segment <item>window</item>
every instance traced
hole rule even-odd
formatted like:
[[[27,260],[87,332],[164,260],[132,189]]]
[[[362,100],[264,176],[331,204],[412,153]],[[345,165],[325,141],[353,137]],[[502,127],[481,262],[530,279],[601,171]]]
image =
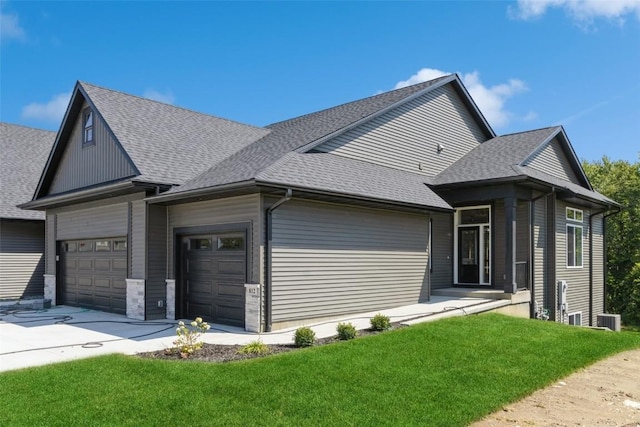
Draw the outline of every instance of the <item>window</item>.
[[[95,242],[95,250],[96,252],[101,251],[110,251],[111,249],[111,241],[107,240],[100,240]]]
[[[89,252],[93,251],[93,242],[91,241],[83,241],[78,243],[78,251],[81,252]]]
[[[190,239],[190,249],[195,250],[211,250],[212,248],[212,239],[208,238],[194,238]]]
[[[568,319],[569,325],[582,326],[582,312],[573,312],[575,313],[571,313],[568,315]]]
[[[567,244],[567,267],[574,267],[578,268],[583,266],[583,227],[578,225],[571,224],[567,224],[566,238]]]
[[[91,109],[85,111],[83,118],[83,144],[88,144],[93,142],[93,113]]]
[[[244,237],[227,237],[225,238],[218,238],[218,250],[240,250],[244,249]]]
[[[77,244],[74,242],[68,242],[66,243],[65,244],[65,252],[76,252],[77,248]]]
[[[127,241],[125,240],[114,240],[113,243],[113,251],[126,251],[127,247]]]
[[[568,220],[582,223],[583,221],[583,211],[578,209],[567,207],[566,210],[566,219]]]

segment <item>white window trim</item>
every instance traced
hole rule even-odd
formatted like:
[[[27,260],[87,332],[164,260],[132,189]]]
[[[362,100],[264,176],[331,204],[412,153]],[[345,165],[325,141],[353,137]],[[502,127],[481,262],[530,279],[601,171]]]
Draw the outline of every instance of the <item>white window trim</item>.
[[[489,223],[481,224],[473,224],[473,226],[489,225],[489,276],[486,282],[481,283],[478,285],[490,286],[492,278],[492,258],[493,248],[491,240],[492,232],[492,225],[491,221],[492,217],[492,209],[491,205],[479,205],[477,206],[468,206],[456,208],[454,214],[454,237],[453,241],[454,245],[454,270],[453,272],[454,284],[460,284],[458,280],[458,230],[459,226],[463,227],[464,229],[465,225],[460,225],[459,219],[461,211],[467,210],[484,208],[489,209]],[[479,255],[484,252],[482,249],[482,239],[478,248],[479,252]],[[482,256],[480,265],[483,266],[483,256]],[[483,234],[481,227],[481,235]]]
[[[584,235],[583,226],[579,224],[566,224],[565,241],[566,252],[565,256],[566,262],[566,268],[571,269],[582,269],[584,265]],[[575,229],[579,229],[582,237],[580,240],[581,245],[580,252],[582,254],[581,261],[580,265],[569,266],[569,243],[568,230],[570,227]],[[574,249],[575,247],[575,237],[576,233],[574,230]],[[578,251],[574,251],[574,256]],[[574,258],[574,262],[575,264],[576,259]]]
[[[580,315],[580,324],[574,325],[571,326],[582,326],[582,322],[583,318],[582,311],[575,311],[577,312],[568,313],[567,316],[567,323],[568,325],[571,317],[571,316]]]
[[[583,223],[584,218],[584,214],[583,210],[578,209],[570,207],[566,207],[565,216],[566,220],[579,223]],[[581,213],[580,214],[581,219],[579,220],[575,219],[577,213]],[[574,214],[574,218],[569,218],[569,212],[573,212]]]

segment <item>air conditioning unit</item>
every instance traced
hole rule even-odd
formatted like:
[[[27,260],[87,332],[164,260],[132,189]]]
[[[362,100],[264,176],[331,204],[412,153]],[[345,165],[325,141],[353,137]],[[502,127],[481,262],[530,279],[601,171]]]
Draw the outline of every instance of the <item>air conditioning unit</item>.
[[[598,314],[597,317],[597,327],[606,327],[613,331],[620,332],[621,330],[621,318],[619,314]]]

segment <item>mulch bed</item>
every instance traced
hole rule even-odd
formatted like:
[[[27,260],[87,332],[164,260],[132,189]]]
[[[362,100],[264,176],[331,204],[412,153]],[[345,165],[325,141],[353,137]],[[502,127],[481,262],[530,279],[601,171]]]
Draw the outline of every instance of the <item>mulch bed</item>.
[[[161,350],[152,352],[140,353],[136,356],[143,358],[150,359],[175,360],[211,362],[219,363],[258,358],[268,356],[275,354],[298,350],[301,349],[291,344],[267,345],[270,351],[265,354],[248,354],[238,353],[243,346],[239,345],[234,345],[212,344],[205,343],[202,349],[193,354],[187,358],[182,358],[179,352],[169,349]],[[325,345],[335,343],[340,341],[337,336],[327,337],[328,338],[317,339],[314,346]],[[375,335],[383,332],[368,329],[359,330],[356,338],[366,336]],[[392,323],[391,330],[403,327],[398,323]]]

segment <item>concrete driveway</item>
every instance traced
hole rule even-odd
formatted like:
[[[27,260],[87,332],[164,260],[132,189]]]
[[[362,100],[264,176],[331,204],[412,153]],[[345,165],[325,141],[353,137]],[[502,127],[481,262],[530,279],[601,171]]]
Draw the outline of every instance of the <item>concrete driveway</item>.
[[[136,321],[120,315],[67,306],[58,306],[44,310],[10,310],[0,311],[0,372],[114,353],[129,354],[160,350],[173,347],[177,322],[172,320],[146,321]],[[379,312],[389,316],[392,322],[410,324],[435,320],[441,318],[488,311],[504,305],[504,301],[475,298],[462,298],[433,296],[430,302],[344,317],[321,323],[309,325],[319,338],[335,335],[337,322],[352,322],[357,329],[369,328],[369,319]],[[293,342],[294,328],[268,333],[259,334],[246,332],[241,328],[212,324],[210,329],[203,337],[203,341],[212,344],[243,345],[259,338],[266,344],[288,344]]]

